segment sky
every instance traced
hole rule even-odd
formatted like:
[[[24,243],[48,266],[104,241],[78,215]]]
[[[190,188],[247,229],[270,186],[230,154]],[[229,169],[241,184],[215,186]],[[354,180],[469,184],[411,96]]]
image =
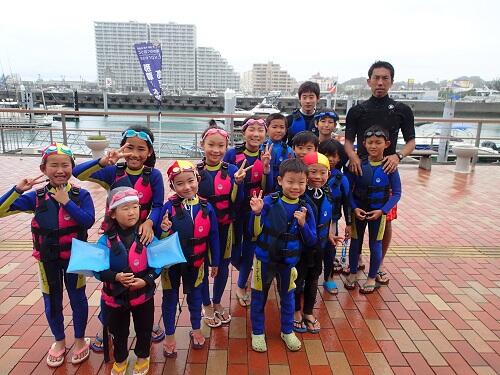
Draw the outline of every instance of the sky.
[[[250,70],[253,63],[276,62],[299,81],[308,79],[311,75],[319,72],[324,76],[338,76],[340,82],[366,75],[368,67],[376,60],[389,60],[396,68],[395,81],[414,79],[418,82],[452,79],[464,75],[477,75],[487,80],[500,77],[500,30],[498,24],[500,2],[495,0],[403,0],[297,1],[267,0],[233,1],[225,0],[195,1],[132,1],[128,0],[44,1],[25,0],[21,3],[10,1],[2,3],[0,25],[0,74],[19,73],[23,79],[37,79],[39,75],[44,79],[93,80],[97,78],[93,21],[107,21],[169,22],[195,24],[197,29],[197,45],[216,48],[239,73]]]

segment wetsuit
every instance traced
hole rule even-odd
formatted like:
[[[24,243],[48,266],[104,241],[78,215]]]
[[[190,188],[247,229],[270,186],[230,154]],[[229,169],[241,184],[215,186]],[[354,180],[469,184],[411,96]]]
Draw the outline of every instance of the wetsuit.
[[[94,205],[90,194],[84,189],[72,187],[69,183],[65,186],[71,201],[64,205],[59,204],[51,195],[55,193],[54,188],[49,185],[41,189],[24,193],[18,192],[14,187],[0,198],[0,217],[22,212],[34,212],[34,217],[31,223],[34,249],[33,255],[38,262],[41,283],[40,288],[42,292],[45,308],[45,314],[55,340],[59,341],[65,339],[63,308],[63,279],[69,297],[72,313],[75,338],[84,338],[88,315],[88,303],[85,291],[85,276],[66,272],[71,252],[71,238],[87,239],[87,230],[92,227],[95,219]]]
[[[361,208],[367,212],[375,210],[381,209],[383,213],[381,217],[374,221],[360,220],[356,219],[353,213],[352,237],[349,252],[349,259],[350,271],[353,275],[357,272],[359,255],[361,251],[365,229],[367,224],[369,232],[370,262],[368,277],[375,278],[382,259],[382,240],[384,233],[387,213],[394,207],[401,197],[401,183],[398,171],[388,174],[383,171],[383,166],[381,162],[370,162],[366,159],[362,164],[363,176],[357,176],[351,173],[346,173],[352,190],[351,199],[351,203],[352,209]]]
[[[191,325],[193,330],[200,329],[202,302],[202,287],[205,271],[204,262],[209,259],[212,267],[217,267],[220,259],[220,249],[217,218],[215,211],[211,204],[200,198],[187,199],[181,200],[178,196],[173,196],[164,205],[161,212],[161,219],[168,211],[172,226],[168,232],[164,232],[161,228],[161,220],[155,224],[155,233],[161,238],[167,237],[175,232],[179,233],[179,238],[187,263],[176,264],[162,271],[163,300],[162,305],[163,320],[166,334],[172,336],[175,332],[175,326],[176,308],[179,301],[179,291],[181,278],[183,282],[183,291],[186,296],[187,303],[190,314]]]
[[[269,289],[274,278],[276,277],[280,296],[281,332],[288,334],[292,332],[295,299],[294,295],[297,272],[295,266],[306,243],[312,243],[316,242],[315,222],[311,208],[305,201],[291,200],[277,193],[265,197],[263,209],[260,215],[251,214],[251,221],[253,228],[253,235],[257,238],[257,242],[253,267],[251,309],[252,332],[256,335],[264,334],[264,311]],[[299,226],[294,216],[294,211],[300,211],[301,207],[307,207],[306,221],[303,227]]]
[[[300,109],[296,109],[296,110],[286,117],[287,123],[287,142],[290,147],[292,146],[292,141],[294,136],[298,133],[305,130],[312,131],[316,135],[318,135],[318,131],[315,125],[314,117],[315,113],[308,115],[304,114]]]
[[[295,156],[291,147],[287,145],[286,141],[272,141],[269,139],[262,145],[261,150],[264,150],[267,144],[273,144],[271,162],[271,166],[273,177],[273,191],[277,191],[280,187],[277,183],[277,178],[279,175],[279,167],[282,162]]]
[[[272,168],[268,175],[263,174],[263,164],[260,160],[260,151],[255,152],[251,152],[243,148],[230,148],[226,153],[224,157],[224,161],[239,167],[245,158],[246,160],[246,167],[253,165],[255,166],[247,172],[244,184],[242,203],[234,208],[238,214],[234,223],[235,229],[235,234],[234,243],[231,256],[231,262],[239,271],[238,282],[238,287],[242,289],[246,288],[252,265],[255,246],[249,229],[250,207],[249,203],[253,190],[258,194],[262,189],[265,195],[273,191],[273,183]]]
[[[209,201],[214,209],[217,217],[220,247],[218,275],[214,278],[212,302],[219,305],[226,286],[228,277],[232,246],[233,246],[234,230],[233,224],[236,216],[235,207],[243,200],[243,190],[235,183],[234,176],[238,169],[235,165],[220,162],[217,166],[208,166],[203,161],[197,167],[201,177],[199,184],[198,194]],[[208,306],[211,304],[209,283],[208,278],[208,262],[205,262],[205,278],[202,288],[203,305]]]

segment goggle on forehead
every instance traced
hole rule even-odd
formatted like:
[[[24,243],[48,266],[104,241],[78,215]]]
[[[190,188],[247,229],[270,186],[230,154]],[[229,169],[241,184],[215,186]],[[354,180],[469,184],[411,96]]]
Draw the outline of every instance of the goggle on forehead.
[[[128,129],[130,130],[126,130],[122,135],[123,140],[124,139],[126,138],[137,137],[147,142],[152,145],[152,142],[150,137],[147,133],[143,131],[139,131],[139,132],[132,129]]]
[[[43,152],[43,154],[42,158],[45,159],[50,155],[53,154],[64,154],[70,156],[74,161],[74,156],[73,152],[68,146],[60,144],[61,145],[51,145],[46,148]]]
[[[320,120],[325,117],[329,117],[336,121],[338,120],[338,115],[334,112],[321,112],[317,114],[314,117],[315,120]]]
[[[364,137],[365,139],[373,136],[380,137],[385,137],[383,138],[387,139],[387,135],[382,131],[374,131],[376,132],[371,131],[367,131],[364,135]]]

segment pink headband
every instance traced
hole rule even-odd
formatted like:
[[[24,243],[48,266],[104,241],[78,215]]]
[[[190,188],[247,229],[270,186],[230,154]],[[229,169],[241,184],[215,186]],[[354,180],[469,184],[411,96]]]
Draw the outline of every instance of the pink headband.
[[[110,210],[115,208],[119,206],[120,205],[130,202],[134,202],[138,203],[139,202],[139,198],[138,193],[135,189],[130,188],[125,190],[119,191],[113,194],[110,202],[109,207]]]
[[[258,125],[264,126],[264,127],[267,131],[267,124],[265,120],[263,119],[249,119],[242,127],[242,132],[244,132],[248,126],[257,124]]]
[[[227,139],[229,139],[229,135],[228,134],[224,129],[214,128],[210,128],[210,129],[206,131],[202,138],[202,141],[204,141],[208,136],[216,134],[220,134],[222,136]]]

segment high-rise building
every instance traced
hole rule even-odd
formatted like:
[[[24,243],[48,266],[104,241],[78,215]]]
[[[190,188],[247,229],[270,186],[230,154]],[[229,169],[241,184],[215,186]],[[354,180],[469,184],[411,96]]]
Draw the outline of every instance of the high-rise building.
[[[321,92],[325,92],[331,90],[332,87],[337,85],[338,78],[336,77],[324,77],[318,72],[310,77],[309,80],[310,81],[318,83]]]
[[[292,93],[297,87],[297,81],[289,75],[287,71],[281,69],[279,64],[275,64],[271,61],[266,64],[253,64],[253,67],[251,75],[253,93],[259,95],[266,94],[271,91],[280,91],[284,93]]]
[[[239,90],[240,84],[240,79],[239,74],[235,72],[232,66],[228,64],[227,60],[223,58],[217,50],[207,47],[198,47],[196,50],[196,68],[197,90],[208,90],[223,91],[228,88],[235,90]]]

